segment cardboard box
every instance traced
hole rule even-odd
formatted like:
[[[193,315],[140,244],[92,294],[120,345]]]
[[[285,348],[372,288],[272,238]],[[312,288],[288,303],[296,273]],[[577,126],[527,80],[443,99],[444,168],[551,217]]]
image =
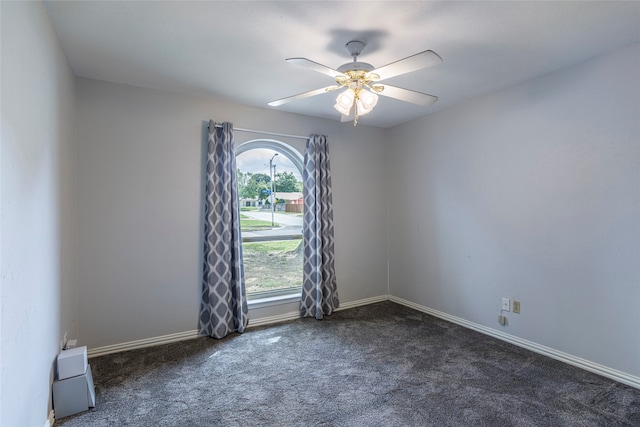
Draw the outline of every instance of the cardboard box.
[[[87,355],[87,347],[85,346],[75,348],[61,351],[57,358],[58,379],[61,380],[77,376],[82,375],[86,372],[88,364]]]
[[[88,364],[87,369],[84,374],[61,380],[54,381],[53,386],[53,402],[55,418],[58,419],[81,412],[86,411],[91,407],[95,407],[95,392],[91,370]]]

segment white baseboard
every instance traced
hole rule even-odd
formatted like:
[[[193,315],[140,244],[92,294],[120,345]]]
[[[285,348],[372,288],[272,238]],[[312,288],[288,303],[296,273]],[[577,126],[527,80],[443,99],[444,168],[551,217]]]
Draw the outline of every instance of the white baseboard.
[[[187,340],[199,337],[198,330],[192,330],[183,332],[160,336],[117,344],[88,349],[87,356],[91,358],[130,350],[143,348]],[[297,319],[301,317],[299,311],[295,311],[279,315],[259,318],[254,320],[249,321],[248,328],[283,322]],[[379,302],[389,300],[388,295],[381,296],[354,301],[342,304],[336,311]]]
[[[640,389],[640,378],[564,352],[481,325],[455,316],[390,295],[382,295],[380,296],[344,303],[335,311],[339,311],[389,300],[467,328],[569,364],[628,385]],[[89,349],[88,354],[89,358],[125,351],[197,338],[199,336],[197,329],[180,333],[172,334]],[[296,311],[275,316],[263,317],[249,321],[248,328],[278,323],[300,318],[300,313]],[[53,426],[53,410],[49,415],[49,419],[45,425],[49,427]]]
[[[51,409],[48,415],[48,419],[45,421],[44,426],[45,427],[52,427],[54,424],[55,420],[54,415],[54,411],[52,410]]]
[[[368,298],[350,302],[344,303],[340,303],[339,308],[335,311],[339,311],[356,307],[361,306],[377,303],[389,300],[389,295],[384,294],[380,296]]]
[[[412,308],[416,310],[445,320],[493,337],[501,340],[546,356],[591,372],[614,380],[627,385],[640,389],[640,377],[634,376],[564,352],[524,339],[454,316],[412,302],[395,296],[389,296],[390,301]]]
[[[341,304],[339,311],[389,300],[397,303],[462,326],[515,345],[569,364],[628,385],[640,389],[640,378],[570,354],[521,338],[436,310],[412,302],[398,297],[387,295],[364,299]],[[180,333],[172,334],[89,349],[88,354],[89,358],[125,351],[197,338],[199,336],[197,329]],[[249,321],[248,328],[278,323],[300,318],[300,313],[296,311],[275,316],[263,317]],[[47,421],[49,427],[53,426],[53,410]]]
[[[171,334],[150,338],[138,340],[112,345],[88,349],[87,356],[90,358],[119,352],[148,347],[198,338],[198,330],[193,330],[184,332]]]

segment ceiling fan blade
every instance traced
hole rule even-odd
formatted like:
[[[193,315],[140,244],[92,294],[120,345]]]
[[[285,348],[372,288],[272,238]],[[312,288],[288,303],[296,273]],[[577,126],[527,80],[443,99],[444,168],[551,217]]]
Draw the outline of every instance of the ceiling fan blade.
[[[287,58],[286,61],[321,73],[329,76],[335,78],[335,77],[344,75],[344,74],[328,67],[305,58]]]
[[[393,98],[408,102],[422,106],[430,106],[438,100],[439,97],[405,89],[388,85],[384,85],[376,85],[376,87],[380,86],[384,86],[383,90],[377,93],[384,96]]]
[[[333,91],[339,88],[339,86],[334,85],[314,90],[302,93],[296,95],[281,99],[273,101],[268,103],[269,106],[279,106],[288,103],[292,101],[303,99],[314,96]]]
[[[379,80],[384,80],[399,75],[423,69],[442,62],[442,58],[436,53],[430,50],[427,50],[381,67],[370,72],[369,75],[374,74],[379,75]]]

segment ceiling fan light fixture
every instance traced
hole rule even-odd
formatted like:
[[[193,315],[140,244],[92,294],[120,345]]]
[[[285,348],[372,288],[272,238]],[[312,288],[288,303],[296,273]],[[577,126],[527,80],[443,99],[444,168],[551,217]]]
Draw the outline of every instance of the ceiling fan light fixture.
[[[367,90],[362,90],[359,94],[358,98],[361,103],[365,109],[369,112],[377,105],[378,99],[378,95]]]
[[[337,111],[346,116],[348,116],[354,103],[355,98],[355,94],[353,90],[348,89],[341,93],[340,93],[336,99],[336,103],[334,107]]]
[[[345,45],[348,52],[353,58],[352,62],[344,64],[336,69],[328,67],[305,58],[287,58],[287,61],[310,69],[332,77],[335,81],[336,85],[310,91],[278,100],[270,102],[270,106],[279,106],[291,101],[303,99],[342,88],[346,89],[337,96],[334,108],[342,114],[341,121],[344,122],[353,120],[355,126],[360,116],[370,113],[378,103],[378,94],[426,107],[432,105],[438,98],[432,95],[405,89],[378,82],[400,75],[426,68],[441,62],[442,58],[435,52],[427,50],[377,68],[370,64],[358,61],[358,57],[365,46],[364,41],[352,40]]]
[[[356,102],[356,112],[357,112],[356,116],[359,117],[367,114],[372,111],[372,109],[368,109],[363,105],[362,101],[358,99]]]

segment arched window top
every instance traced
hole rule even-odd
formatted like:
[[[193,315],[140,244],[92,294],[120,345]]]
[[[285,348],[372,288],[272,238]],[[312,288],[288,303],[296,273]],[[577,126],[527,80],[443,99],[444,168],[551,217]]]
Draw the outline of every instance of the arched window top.
[[[299,171],[300,175],[302,175],[303,169],[303,164],[304,160],[301,154],[296,149],[281,141],[270,139],[255,139],[243,143],[236,147],[236,156],[253,149],[270,149],[287,157],[296,167]]]

